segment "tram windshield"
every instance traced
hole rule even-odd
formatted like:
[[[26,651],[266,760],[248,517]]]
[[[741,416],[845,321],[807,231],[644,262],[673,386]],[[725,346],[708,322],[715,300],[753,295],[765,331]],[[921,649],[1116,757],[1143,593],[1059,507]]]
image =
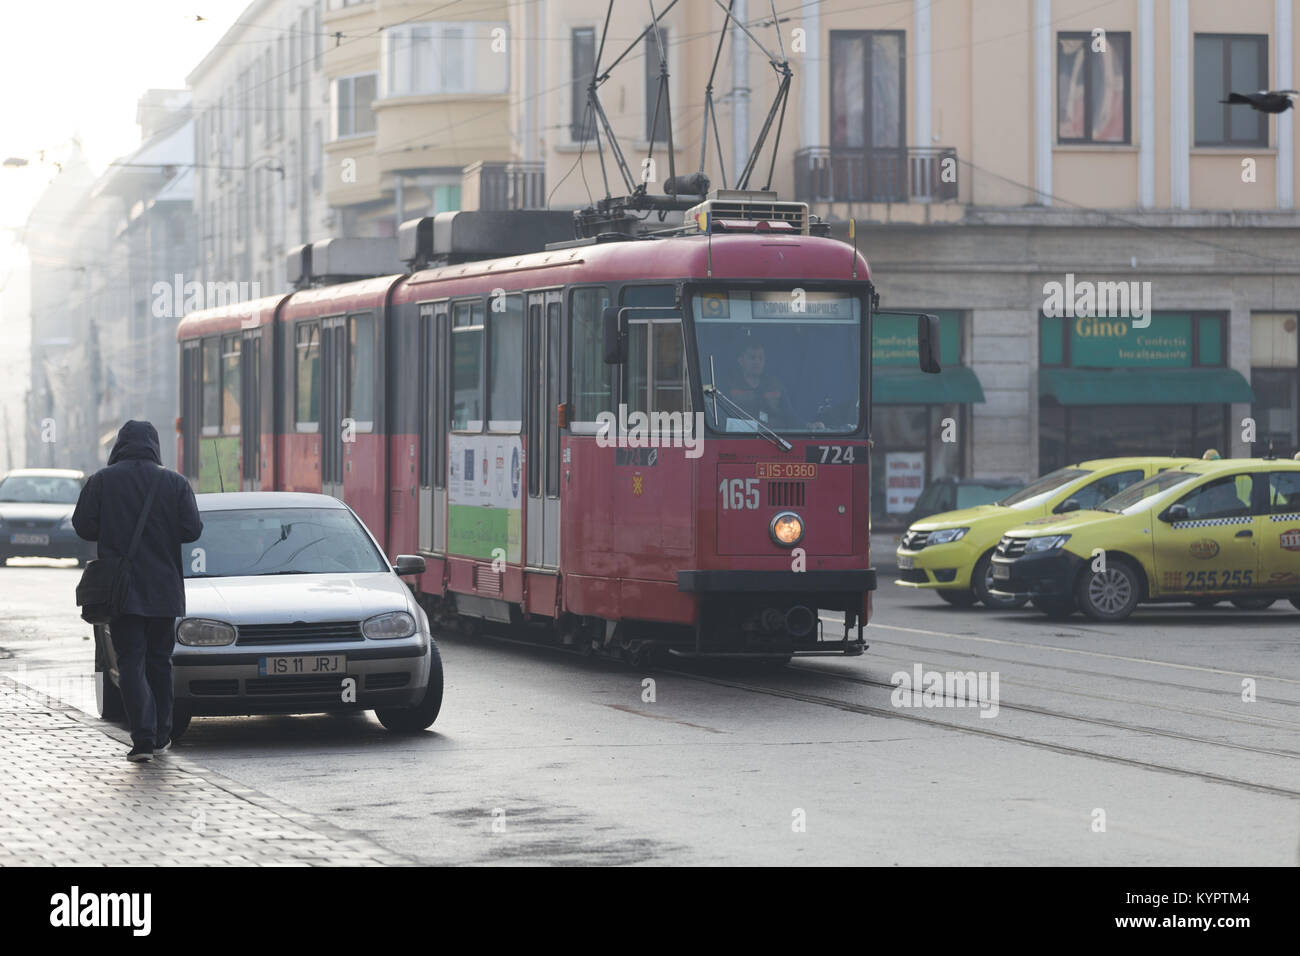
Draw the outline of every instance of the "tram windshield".
[[[862,366],[860,298],[850,293],[791,290],[706,290],[692,297],[701,379],[705,386],[714,385],[723,399],[715,402],[706,395],[704,414],[714,430],[734,434],[758,432],[761,426],[783,433],[800,432],[853,433],[863,419],[860,404]]]

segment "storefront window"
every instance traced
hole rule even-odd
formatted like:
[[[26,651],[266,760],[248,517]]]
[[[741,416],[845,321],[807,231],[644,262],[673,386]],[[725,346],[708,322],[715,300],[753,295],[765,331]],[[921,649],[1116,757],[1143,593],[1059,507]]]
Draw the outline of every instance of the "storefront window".
[[[1252,362],[1251,383],[1255,396],[1251,414],[1256,426],[1256,441],[1253,447],[1261,453],[1272,445],[1273,451],[1280,456],[1292,456],[1300,447],[1300,350],[1298,345],[1297,316],[1293,313],[1258,313],[1252,316],[1251,348]]]

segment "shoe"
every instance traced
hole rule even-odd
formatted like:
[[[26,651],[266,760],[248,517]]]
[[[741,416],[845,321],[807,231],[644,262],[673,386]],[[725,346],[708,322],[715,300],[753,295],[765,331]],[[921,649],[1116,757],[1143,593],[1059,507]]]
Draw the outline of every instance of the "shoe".
[[[153,748],[152,753],[156,756],[161,755],[171,750],[172,744],[170,737],[167,741],[160,745],[156,744]]]
[[[152,760],[153,756],[153,749],[152,745],[143,745],[135,744],[127,756],[127,759],[132,762],[147,762]]]

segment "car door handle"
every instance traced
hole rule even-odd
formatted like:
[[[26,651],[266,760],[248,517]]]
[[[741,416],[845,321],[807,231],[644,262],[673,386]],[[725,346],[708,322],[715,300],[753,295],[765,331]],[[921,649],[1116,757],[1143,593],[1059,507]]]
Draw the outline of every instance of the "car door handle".
[[[1248,538],[1253,536],[1253,531],[1248,529],[1237,532],[1234,536],[1236,538]]]

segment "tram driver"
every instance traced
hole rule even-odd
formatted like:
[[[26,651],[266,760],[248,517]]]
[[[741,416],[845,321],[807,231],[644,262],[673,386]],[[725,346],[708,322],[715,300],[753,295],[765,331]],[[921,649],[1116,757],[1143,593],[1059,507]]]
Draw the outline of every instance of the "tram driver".
[[[766,351],[762,341],[748,337],[742,345],[736,359],[738,373],[733,375],[731,383],[724,393],[742,408],[756,416],[758,420],[769,427],[804,427],[815,430],[825,429],[823,422],[804,422],[791,406],[782,383],[773,376],[765,374],[766,362]]]

